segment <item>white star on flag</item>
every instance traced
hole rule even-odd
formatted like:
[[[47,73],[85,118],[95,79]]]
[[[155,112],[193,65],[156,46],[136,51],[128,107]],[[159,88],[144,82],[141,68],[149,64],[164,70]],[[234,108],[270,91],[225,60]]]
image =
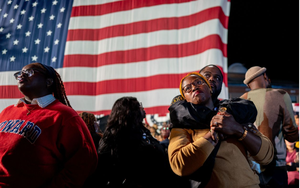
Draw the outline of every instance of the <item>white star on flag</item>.
[[[13,60],[14,62],[16,58],[13,56],[11,57],[10,58],[11,63]]]
[[[7,50],[5,49],[1,51],[3,52],[2,53],[3,55],[7,53]]]
[[[32,7],[36,7],[38,3],[36,2],[35,1],[32,5]]]
[[[58,58],[54,57],[52,58],[52,62],[56,62],[56,59]]]
[[[57,5],[58,1],[54,0],[56,1],[53,1],[53,5]]]
[[[20,42],[16,39],[16,40],[13,41],[13,44],[16,45]]]
[[[37,38],[35,41],[35,44],[39,44],[40,42],[39,38],[38,40]]]
[[[31,33],[32,32],[28,31],[25,33],[26,37],[29,37]]]
[[[38,23],[38,28],[42,28],[43,26],[43,24],[41,22],[39,25]]]
[[[47,36],[51,36],[52,32],[50,29],[47,33]]]
[[[32,58],[32,61],[37,61],[38,58],[35,54]]]
[[[44,50],[45,53],[49,52],[50,48],[48,47],[47,46]]]
[[[29,48],[24,47],[22,50],[23,53],[27,53],[28,49]]]

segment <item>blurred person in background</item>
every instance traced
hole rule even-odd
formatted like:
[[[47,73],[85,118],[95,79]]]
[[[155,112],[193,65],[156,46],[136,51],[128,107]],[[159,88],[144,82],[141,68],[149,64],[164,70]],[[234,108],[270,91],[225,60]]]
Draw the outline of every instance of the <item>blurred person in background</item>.
[[[289,141],[285,140],[287,148],[287,155],[286,159],[288,175],[288,187],[293,188],[299,187],[299,148],[297,148],[295,147],[295,143],[287,142]]]
[[[167,153],[169,142],[170,128],[169,124],[165,123],[164,124],[161,128],[160,131],[160,133],[162,140],[160,143],[164,148],[165,152]]]
[[[102,133],[97,133],[95,127],[98,127],[98,125],[95,115],[91,113],[85,112],[81,112],[83,113],[79,113],[79,116],[82,118],[89,130],[93,139],[97,152],[98,150],[99,142],[102,136]]]
[[[99,145],[99,156],[98,171],[97,173],[98,179],[95,183],[95,187],[144,187],[148,188],[159,187],[166,187],[172,183],[170,179],[170,174],[168,171],[168,163],[165,152],[157,140],[152,137],[148,129],[142,123],[145,116],[145,112],[139,101],[134,97],[122,97],[115,102],[112,108],[105,131]]]
[[[296,125],[299,127],[299,113],[296,113],[294,116]]]
[[[158,125],[156,124],[151,125],[153,126],[149,126],[150,134],[151,132],[152,137],[159,141],[161,140],[160,137],[160,135],[157,130],[158,130]]]
[[[272,142],[275,148],[275,156],[273,162],[266,166],[261,166],[258,170],[262,187],[287,187],[288,180],[286,166],[286,147],[285,140],[292,142],[299,141],[299,135],[297,126],[295,122],[291,99],[288,93],[281,89],[275,89],[271,88],[271,82],[266,73],[266,67],[253,66],[246,73],[244,82],[251,90],[241,96],[241,98],[253,101],[258,111],[255,124],[259,131],[269,138]]]

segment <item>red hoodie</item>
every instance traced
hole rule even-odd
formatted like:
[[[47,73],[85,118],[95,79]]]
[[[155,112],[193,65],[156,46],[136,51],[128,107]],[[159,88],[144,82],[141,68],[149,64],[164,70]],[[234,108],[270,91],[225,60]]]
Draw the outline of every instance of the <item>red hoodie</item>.
[[[87,177],[94,171],[97,165],[97,153],[91,136],[84,122],[73,109],[56,100],[43,109],[37,105],[29,105],[22,102],[17,105],[10,106],[3,110],[0,115],[0,187],[26,187],[30,188],[39,187],[78,187],[82,186]]]

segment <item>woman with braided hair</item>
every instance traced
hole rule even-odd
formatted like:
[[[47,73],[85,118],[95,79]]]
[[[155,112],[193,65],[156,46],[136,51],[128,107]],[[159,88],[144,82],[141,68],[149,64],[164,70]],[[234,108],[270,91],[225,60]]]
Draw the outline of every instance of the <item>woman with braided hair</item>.
[[[21,71],[16,72],[14,76],[18,83],[18,87],[20,91],[24,96],[14,105],[9,106],[0,113],[0,187],[81,187],[89,175],[95,170],[97,163],[97,153],[91,136],[87,127],[84,122],[72,108],[67,98],[65,91],[64,86],[59,74],[52,67],[39,63],[32,63],[23,67]]]

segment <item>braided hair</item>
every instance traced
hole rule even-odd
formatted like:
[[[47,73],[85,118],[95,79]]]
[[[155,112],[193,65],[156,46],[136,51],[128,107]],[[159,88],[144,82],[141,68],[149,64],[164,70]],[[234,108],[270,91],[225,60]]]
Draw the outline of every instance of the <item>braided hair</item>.
[[[53,83],[51,87],[51,90],[55,98],[67,106],[71,107],[71,106],[66,94],[63,82],[60,76],[53,67],[40,63],[31,63],[34,65],[38,67],[43,70],[43,71],[46,75],[48,77],[53,79]]]
[[[71,106],[66,94],[63,82],[61,79],[60,75],[52,68],[55,72],[56,73],[54,84],[55,82],[54,87],[54,89],[53,94],[54,92],[54,97],[64,104],[70,107],[71,107]]]

